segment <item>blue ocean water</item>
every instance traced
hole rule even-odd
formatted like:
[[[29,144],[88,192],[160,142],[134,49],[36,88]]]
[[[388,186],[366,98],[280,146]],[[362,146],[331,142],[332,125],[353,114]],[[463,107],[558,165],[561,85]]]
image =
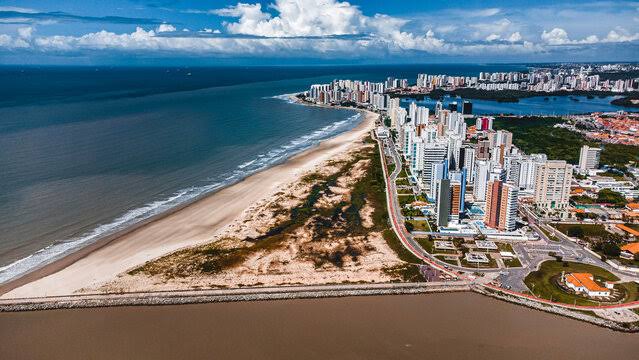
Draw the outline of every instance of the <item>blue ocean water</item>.
[[[248,175],[279,162],[330,137],[354,127],[360,120],[354,111],[308,107],[291,103],[282,95],[306,90],[311,84],[327,82],[338,77],[380,81],[388,76],[415,79],[418,72],[440,74],[475,75],[481,71],[526,70],[523,65],[391,65],[377,66],[160,68],[22,67],[0,67],[0,118],[0,282],[37,267],[110,233],[239,180]]]

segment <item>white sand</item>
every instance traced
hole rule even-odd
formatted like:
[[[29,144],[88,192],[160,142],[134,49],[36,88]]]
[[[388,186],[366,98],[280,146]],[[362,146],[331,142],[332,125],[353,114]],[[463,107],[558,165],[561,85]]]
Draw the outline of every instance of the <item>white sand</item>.
[[[373,127],[377,114],[365,111],[365,119],[354,129],[323,142],[318,146],[301,153],[284,163],[251,176],[239,183],[229,187],[169,215],[124,235],[118,239],[84,257],[67,267],[52,274],[33,281],[4,294],[2,298],[32,297],[66,295],[72,294],[84,288],[97,288],[106,283],[115,279],[117,275],[151,260],[181,248],[198,245],[212,240],[218,231],[232,222],[254,203],[272,196],[282,188],[296,181],[304,174],[315,169],[324,162],[340,154],[345,153],[354,142],[363,138]]]

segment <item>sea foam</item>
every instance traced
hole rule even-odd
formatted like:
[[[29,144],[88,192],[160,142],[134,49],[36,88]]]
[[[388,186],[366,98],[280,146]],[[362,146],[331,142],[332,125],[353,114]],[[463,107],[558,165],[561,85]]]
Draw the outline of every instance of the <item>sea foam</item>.
[[[91,231],[78,237],[56,242],[26,257],[0,268],[0,284],[42,267],[75,251],[96,242],[100,239],[123,230],[135,224],[149,219],[174,208],[190,202],[202,196],[207,195],[239,181],[254,173],[282,162],[294,155],[303,151],[324,140],[354,127],[360,120],[361,114],[357,113],[343,120],[337,121],[283,145],[261,154],[237,166],[235,170],[209,179],[210,184],[202,186],[185,188],[164,199],[157,200],[129,211],[108,223],[100,225]],[[289,93],[272,97],[284,101],[291,102]]]

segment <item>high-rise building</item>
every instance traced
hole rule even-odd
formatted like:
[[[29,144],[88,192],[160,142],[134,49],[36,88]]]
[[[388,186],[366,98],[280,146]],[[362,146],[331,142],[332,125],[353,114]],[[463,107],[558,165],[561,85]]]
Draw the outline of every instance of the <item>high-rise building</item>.
[[[474,180],[473,192],[474,200],[480,202],[485,201],[486,197],[487,184],[489,180],[490,170],[491,167],[489,162],[484,160],[480,160],[476,162],[476,168]]]
[[[469,182],[474,182],[475,170],[475,148],[468,146],[464,146],[460,149],[461,155],[460,153],[460,158],[462,162],[461,167],[466,169],[467,173],[467,177]]]
[[[450,180],[446,179],[442,179],[438,181],[436,202],[437,206],[436,218],[437,222],[436,223],[438,227],[447,226],[449,218],[450,211],[451,193]]]
[[[586,145],[583,145],[580,151],[579,164],[579,172],[584,173],[592,169],[597,169],[599,166],[600,154],[602,150],[599,148],[593,148]]]
[[[534,203],[538,206],[545,209],[558,209],[562,210],[567,208],[569,199],[571,180],[572,182],[572,166],[565,161],[561,160],[552,160],[537,164],[534,198]]]
[[[475,144],[475,152],[477,160],[486,160],[490,159],[490,141],[486,140],[482,140]]]
[[[511,231],[515,229],[517,212],[517,208],[518,188],[513,184],[505,183],[499,180],[495,180],[488,183],[488,189],[486,199],[486,207],[484,221],[486,226],[503,231]]]
[[[450,205],[452,219],[459,219],[460,214],[465,212],[465,203],[466,183],[467,173],[465,168],[463,168],[459,171],[449,172],[449,178],[451,181],[451,207]]]
[[[445,161],[448,153],[447,143],[435,142],[433,143],[424,143],[417,149],[421,151],[421,154],[416,155],[421,157],[421,161],[418,161],[418,165],[422,168],[417,170],[422,172],[420,177],[422,188],[428,192],[428,196],[432,198],[435,197],[431,187],[437,184],[433,182],[434,177],[433,176],[434,165],[441,164]]]
[[[450,215],[452,219],[459,219],[460,214],[462,211],[461,204],[463,204],[462,191],[462,186],[460,182],[452,181],[451,184],[451,198],[450,211]]]
[[[476,120],[476,127],[477,131],[481,131],[492,130],[492,127],[494,118],[490,117],[478,117]]]

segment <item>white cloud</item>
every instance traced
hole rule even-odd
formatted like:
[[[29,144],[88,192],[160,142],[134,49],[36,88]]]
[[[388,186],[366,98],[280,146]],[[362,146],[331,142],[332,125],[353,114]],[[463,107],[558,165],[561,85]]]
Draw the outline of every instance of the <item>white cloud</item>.
[[[176,29],[173,25],[164,23],[162,24],[160,24],[156,30],[158,33],[167,32],[175,32],[176,30]]]
[[[499,40],[501,37],[499,35],[495,34],[489,34],[485,39],[485,40],[490,42],[492,41]]]
[[[562,45],[570,42],[567,32],[563,29],[559,28],[554,28],[548,32],[544,30],[541,36],[542,41],[551,45]]]
[[[450,33],[455,31],[458,27],[454,25],[443,25],[435,28],[436,31],[441,34],[445,34]]]
[[[607,35],[601,42],[627,42],[639,40],[639,33],[630,34],[622,28],[618,28],[617,31],[611,30]]]
[[[25,39],[31,39],[34,29],[33,27],[21,27],[17,29],[17,32],[20,38]]]
[[[0,6],[0,11],[10,12],[29,13],[36,13],[37,11],[33,9],[21,7],[9,6]]]
[[[632,34],[620,27],[616,27],[618,28],[610,31],[605,38],[601,39],[595,35],[590,35],[580,40],[574,40],[570,39],[567,32],[561,28],[555,28],[548,32],[544,31],[541,36],[542,41],[550,45],[582,45],[602,43],[615,43],[630,42],[639,40],[639,33]]]
[[[506,40],[510,42],[518,42],[522,40],[522,36],[521,36],[520,32],[515,32],[511,34]]]
[[[5,34],[0,34],[0,48],[4,48],[9,50],[29,48],[30,44],[26,40],[19,37],[15,38],[9,35]]]
[[[484,9],[475,11],[470,11],[471,16],[483,17],[487,17],[494,16],[500,13],[502,9],[496,8],[486,8],[488,9]]]
[[[368,17],[364,16],[358,8],[348,3],[334,0],[277,0],[269,6],[276,12],[276,17],[267,12],[263,12],[260,3],[251,4],[239,3],[237,5],[213,11],[216,15],[239,18],[237,22],[231,22],[225,23],[228,33],[272,37],[320,36],[335,35],[346,35],[357,34],[364,29]]]

